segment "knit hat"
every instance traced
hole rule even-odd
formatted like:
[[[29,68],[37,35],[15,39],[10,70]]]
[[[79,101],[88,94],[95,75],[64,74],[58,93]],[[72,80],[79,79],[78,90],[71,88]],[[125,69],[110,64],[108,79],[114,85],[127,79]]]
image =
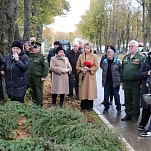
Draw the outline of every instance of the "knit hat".
[[[12,49],[13,47],[17,47],[21,49],[22,51],[23,47],[23,44],[19,41],[13,41],[12,45]]]
[[[65,54],[65,50],[61,47],[59,47],[56,49],[56,53],[57,55],[59,51],[62,50],[63,50]]]

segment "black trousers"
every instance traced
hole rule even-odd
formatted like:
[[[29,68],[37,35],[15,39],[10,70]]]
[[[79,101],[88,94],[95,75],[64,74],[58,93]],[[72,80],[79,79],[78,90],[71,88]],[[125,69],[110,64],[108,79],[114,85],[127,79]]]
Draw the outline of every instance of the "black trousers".
[[[77,97],[78,97],[79,85],[78,87],[79,81],[79,77],[77,77],[75,76],[74,78],[72,72],[70,75],[69,73],[69,95],[67,96],[73,97],[73,90],[75,87],[75,92]]]
[[[142,108],[142,112],[141,123],[140,121],[139,126],[141,126],[145,127],[147,124],[149,120],[151,113],[151,108],[149,107],[147,108]]]
[[[52,94],[52,104],[55,105],[56,105],[56,102],[57,94]],[[60,94],[60,106],[63,106],[64,98],[65,94]]]
[[[9,99],[11,99],[11,101],[17,101],[21,103],[24,103],[24,97],[14,97]]]
[[[93,107],[93,100],[89,100],[85,99],[87,100],[81,100],[81,105],[80,106],[82,110],[87,109],[87,110],[91,110]]]

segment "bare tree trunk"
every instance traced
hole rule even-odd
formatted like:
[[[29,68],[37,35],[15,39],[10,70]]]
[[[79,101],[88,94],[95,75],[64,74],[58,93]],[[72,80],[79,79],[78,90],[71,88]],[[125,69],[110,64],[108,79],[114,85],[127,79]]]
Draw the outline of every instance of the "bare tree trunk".
[[[20,34],[19,31],[18,25],[19,24],[15,23],[15,30],[14,39],[17,40],[21,40],[22,39]]]
[[[146,49],[147,37],[147,33],[145,27],[145,4],[146,3],[142,2],[143,10],[143,20],[142,25],[143,39],[143,47],[144,45],[143,51],[144,51],[148,50]]]
[[[30,37],[30,0],[24,0],[24,31],[23,40],[25,41],[29,41]]]
[[[0,42],[1,40],[0,46],[0,50],[5,57],[8,53],[10,49],[12,41],[14,40],[15,27],[15,23],[17,16],[17,0],[1,0],[0,3]]]
[[[149,50],[151,47],[151,2],[149,1],[148,12],[149,20],[148,27],[148,31],[149,45]]]

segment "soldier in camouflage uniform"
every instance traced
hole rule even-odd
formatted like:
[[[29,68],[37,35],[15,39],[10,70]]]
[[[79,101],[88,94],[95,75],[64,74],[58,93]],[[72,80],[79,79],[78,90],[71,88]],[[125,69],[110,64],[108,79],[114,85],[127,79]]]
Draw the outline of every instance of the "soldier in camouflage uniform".
[[[31,54],[30,52],[28,56],[29,58],[29,66],[28,70],[29,82],[29,86],[32,90],[31,94],[32,96],[32,100],[36,101],[37,105],[43,106],[43,83],[45,80],[49,69],[47,59],[43,54],[41,54],[40,50],[41,44],[37,42],[33,43],[32,44],[32,49]]]
[[[138,76],[138,72],[141,66],[145,59],[145,56],[139,53],[138,50],[138,42],[134,40],[133,40],[129,42],[129,54],[128,54],[123,58],[122,63],[121,80],[121,84],[124,90],[125,100],[125,108],[126,116],[120,120],[123,120],[121,121],[131,120],[132,123],[137,122],[138,118],[140,114],[140,89],[141,81]]]

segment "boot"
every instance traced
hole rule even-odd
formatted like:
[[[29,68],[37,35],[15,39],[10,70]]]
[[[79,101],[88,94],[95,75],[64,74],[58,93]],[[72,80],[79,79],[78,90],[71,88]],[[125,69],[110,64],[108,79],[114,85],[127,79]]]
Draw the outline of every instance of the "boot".
[[[56,102],[57,94],[52,94],[52,106],[56,106]]]
[[[64,94],[60,94],[60,105],[61,109],[63,106],[64,98]]]

